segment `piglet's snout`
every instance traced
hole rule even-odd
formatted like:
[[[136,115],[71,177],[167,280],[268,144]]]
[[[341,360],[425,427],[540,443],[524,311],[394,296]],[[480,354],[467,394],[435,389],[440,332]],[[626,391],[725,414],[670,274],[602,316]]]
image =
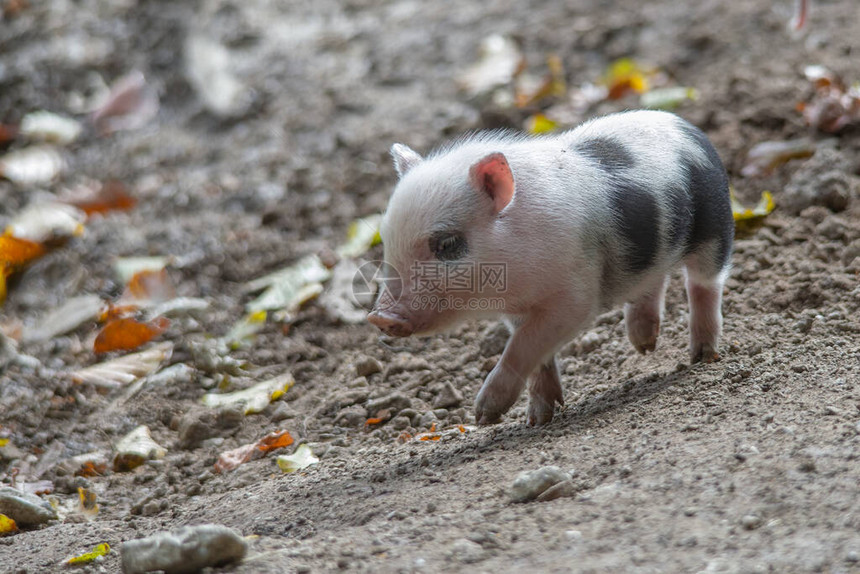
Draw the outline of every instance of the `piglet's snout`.
[[[388,335],[399,337],[406,337],[410,335],[414,332],[414,327],[410,322],[396,314],[385,310],[375,309],[368,316],[368,321],[375,326]]]

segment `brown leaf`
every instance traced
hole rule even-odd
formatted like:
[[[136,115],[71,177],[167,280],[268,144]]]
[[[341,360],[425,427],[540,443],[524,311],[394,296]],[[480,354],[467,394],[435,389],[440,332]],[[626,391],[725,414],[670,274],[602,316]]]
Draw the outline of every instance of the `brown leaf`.
[[[79,208],[89,216],[98,213],[103,213],[115,210],[128,210],[136,206],[137,200],[129,194],[125,185],[117,180],[111,180],[103,183],[95,183],[91,185],[80,185],[63,197],[61,201]]]

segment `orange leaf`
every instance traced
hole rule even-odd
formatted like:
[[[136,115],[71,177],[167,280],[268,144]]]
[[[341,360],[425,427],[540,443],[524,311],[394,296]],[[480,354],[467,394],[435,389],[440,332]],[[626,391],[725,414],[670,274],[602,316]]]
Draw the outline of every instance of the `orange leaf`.
[[[441,439],[441,435],[436,433],[423,433],[416,436],[417,439],[423,441],[437,441]]]
[[[261,439],[256,444],[256,448],[265,453],[269,452],[273,450],[291,445],[294,441],[289,432],[284,430],[285,431],[274,431]]]
[[[215,464],[213,469],[218,473],[231,470],[255,458],[261,457],[256,453],[267,453],[278,448],[288,446],[295,441],[288,432],[284,430],[276,430],[268,434],[256,442],[244,445],[221,454]]]
[[[108,322],[97,335],[93,348],[95,353],[104,353],[119,350],[132,350],[160,335],[169,325],[169,321],[162,317],[148,323],[142,323],[132,318],[115,319]]]
[[[101,322],[107,322],[116,319],[132,316],[139,310],[139,306],[131,304],[127,305],[115,305],[108,303],[99,315],[98,320]]]
[[[81,466],[74,474],[76,476],[90,477],[97,476],[103,476],[107,469],[107,464],[103,462],[100,463],[95,461],[86,461]]]
[[[0,268],[5,268],[10,272],[6,273],[7,277],[13,271],[44,255],[47,250],[41,244],[31,241],[14,237],[8,234],[0,236]]]
[[[428,432],[432,433],[436,431],[436,422],[433,422]]]
[[[130,301],[141,302],[161,302],[171,299],[175,296],[175,292],[170,280],[166,269],[158,270],[143,270],[135,273],[129,281],[123,294],[120,298],[120,302],[126,302]]]
[[[133,208],[138,201],[128,193],[125,185],[118,181],[113,180],[94,186],[81,186],[74,190],[70,196],[64,198],[63,202],[76,206],[89,216],[96,213],[103,213],[113,210],[127,210]]]
[[[391,418],[391,413],[390,409],[382,409],[376,413],[376,417],[372,417],[367,419],[365,425],[368,426],[379,424],[388,420]]]

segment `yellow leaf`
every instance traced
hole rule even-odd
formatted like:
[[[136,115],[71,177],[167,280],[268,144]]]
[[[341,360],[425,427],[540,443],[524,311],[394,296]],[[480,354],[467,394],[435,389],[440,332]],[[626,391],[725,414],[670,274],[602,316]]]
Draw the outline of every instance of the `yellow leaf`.
[[[67,565],[76,565],[87,564],[102,556],[107,555],[111,550],[108,543],[103,543],[98,545],[91,551],[69,559],[66,562]]]
[[[381,237],[379,232],[379,228],[381,221],[381,215],[373,215],[357,220],[351,223],[347,231],[347,241],[337,249],[337,254],[343,258],[351,258],[360,256],[373,246],[381,242]]]
[[[735,224],[736,236],[743,237],[751,234],[762,225],[765,217],[775,209],[775,203],[770,192],[766,191],[762,192],[761,198],[755,207],[751,209],[744,206],[736,199],[732,190],[730,190],[730,198],[732,211]]]
[[[277,457],[276,461],[279,467],[283,472],[288,473],[303,469],[311,465],[319,463],[319,459],[313,455],[311,448],[307,444],[302,444],[297,449],[293,455],[282,455]]]
[[[539,113],[532,116],[527,120],[527,131],[532,134],[536,135],[551,132],[557,128],[558,124],[544,115]]]
[[[641,94],[649,90],[649,84],[647,76],[648,72],[640,67],[635,61],[629,58],[621,58],[611,63],[603,79],[603,83],[608,87],[608,99],[618,99],[622,97],[629,91],[633,91]]]
[[[0,514],[0,536],[11,533],[16,532],[18,528],[15,521],[11,518],[6,515]]]
[[[3,447],[10,443],[10,439],[8,438],[0,438],[0,447]]]

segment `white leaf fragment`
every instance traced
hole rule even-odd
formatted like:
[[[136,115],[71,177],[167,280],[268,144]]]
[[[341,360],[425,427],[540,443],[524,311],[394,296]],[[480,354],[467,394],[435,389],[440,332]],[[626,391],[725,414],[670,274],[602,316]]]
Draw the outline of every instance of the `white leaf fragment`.
[[[292,455],[281,455],[276,458],[276,462],[281,470],[286,473],[294,472],[318,463],[319,459],[314,455],[310,447],[306,444],[301,444]]]
[[[50,183],[65,169],[65,161],[57,150],[50,146],[32,146],[11,152],[0,158],[0,175],[16,184],[23,186],[32,186]]]
[[[111,389],[123,386],[132,382],[138,378],[155,372],[163,362],[171,356],[173,348],[173,343],[166,342],[154,346],[146,350],[103,362],[71,373],[73,380],[83,383],[89,383],[104,389]]]
[[[248,293],[266,289],[261,295],[246,305],[246,309],[251,313],[266,310],[284,310],[289,314],[293,313],[299,309],[302,304],[320,294],[323,289],[322,282],[327,281],[331,276],[330,270],[325,267],[319,257],[314,254],[301,259],[293,265],[247,283],[243,290]]]
[[[75,120],[46,111],[37,111],[28,114],[22,118],[20,126],[20,133],[28,138],[65,145],[74,141],[80,134],[82,130],[81,124]]]
[[[275,400],[288,391],[295,382],[291,374],[286,373],[276,377],[259,383],[246,389],[229,393],[209,393],[203,396],[201,400],[206,407],[219,408],[234,405],[244,405],[244,414],[253,414],[262,411],[271,402]]]

